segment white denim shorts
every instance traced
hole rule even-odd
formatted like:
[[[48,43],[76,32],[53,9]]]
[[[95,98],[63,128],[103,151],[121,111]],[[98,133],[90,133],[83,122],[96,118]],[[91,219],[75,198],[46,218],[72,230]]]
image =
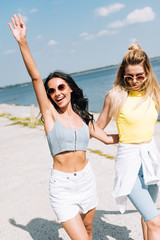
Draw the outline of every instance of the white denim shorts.
[[[89,161],[86,166],[80,171],[72,173],[68,173],[52,169],[51,168],[51,172],[49,184],[49,196],[52,207],[56,215],[59,222],[64,222],[75,217],[79,213],[85,214],[90,210],[96,207],[98,203],[98,199],[96,191],[96,183],[95,176],[91,167]]]

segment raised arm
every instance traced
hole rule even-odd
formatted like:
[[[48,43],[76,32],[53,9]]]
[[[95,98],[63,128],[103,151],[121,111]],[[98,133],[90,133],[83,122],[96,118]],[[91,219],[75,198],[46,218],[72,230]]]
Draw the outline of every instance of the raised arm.
[[[26,39],[26,34],[27,30],[25,25],[24,22],[23,22],[20,14],[18,14],[18,18],[14,13],[14,16],[11,18],[12,24],[10,23],[8,24],[13,34],[19,45],[20,50],[25,64],[27,70],[32,80],[33,85],[37,98],[39,104],[40,110],[45,120],[46,115],[51,115],[50,107],[50,103],[45,90],[43,82],[41,76],[39,72],[32,56],[29,49]]]

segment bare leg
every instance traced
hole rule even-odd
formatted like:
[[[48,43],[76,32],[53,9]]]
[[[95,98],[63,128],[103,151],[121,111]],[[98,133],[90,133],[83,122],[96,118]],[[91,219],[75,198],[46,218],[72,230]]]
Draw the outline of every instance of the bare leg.
[[[143,236],[144,240],[148,240],[147,235],[147,225],[145,221],[144,223],[144,220],[141,216],[141,220],[142,228]]]
[[[65,222],[63,222],[61,223],[64,228],[72,240],[89,240],[89,238],[85,227],[81,217],[79,213],[78,215],[77,215],[73,218]]]
[[[148,239],[146,240],[159,240],[160,238],[160,215],[158,215],[158,216],[149,221],[146,222],[147,227],[147,231]]]
[[[92,240],[93,228],[93,226],[92,225],[95,214],[95,208],[89,211],[85,214],[81,214],[82,219],[87,232],[89,237],[89,240]]]

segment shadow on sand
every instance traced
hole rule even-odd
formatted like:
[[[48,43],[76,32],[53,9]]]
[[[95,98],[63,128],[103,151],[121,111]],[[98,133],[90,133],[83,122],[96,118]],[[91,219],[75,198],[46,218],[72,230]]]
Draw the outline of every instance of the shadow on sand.
[[[93,240],[107,240],[111,239],[108,237],[111,237],[116,240],[134,240],[134,239],[129,237],[131,230],[127,229],[127,227],[125,226],[121,226],[108,223],[106,222],[108,221],[104,220],[103,221],[104,215],[120,215],[122,214],[118,211],[112,211],[96,210],[96,212],[93,225]],[[129,214],[137,212],[136,210],[128,210],[130,211],[126,211],[125,214]]]
[[[131,231],[124,226],[120,226],[108,223],[107,222],[102,220],[105,217],[103,216],[109,214],[114,214],[116,215],[121,214],[117,211],[112,211],[96,210],[96,212],[93,225],[93,240],[109,240],[108,236],[109,237],[111,237],[116,240],[135,240],[131,238],[130,239],[129,234]],[[34,240],[65,240],[61,238],[59,236],[59,231],[62,227],[61,224],[60,224],[55,221],[50,221],[46,219],[39,218],[35,218],[30,221],[26,226],[16,223],[15,219],[10,219],[9,222],[14,226],[22,229],[28,232],[32,238]],[[137,211],[133,210],[131,211],[126,211],[125,215],[126,214],[130,214],[135,212]]]

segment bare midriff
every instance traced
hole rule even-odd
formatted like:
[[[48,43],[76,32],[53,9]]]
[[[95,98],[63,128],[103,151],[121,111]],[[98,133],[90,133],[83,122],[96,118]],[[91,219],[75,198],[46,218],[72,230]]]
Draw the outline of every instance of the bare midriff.
[[[86,152],[84,151],[68,151],[70,152],[65,152],[58,154],[55,157],[54,155],[54,160],[53,169],[60,171],[67,172],[69,173],[74,172],[80,171],[85,167],[88,162],[88,160],[86,158]]]

